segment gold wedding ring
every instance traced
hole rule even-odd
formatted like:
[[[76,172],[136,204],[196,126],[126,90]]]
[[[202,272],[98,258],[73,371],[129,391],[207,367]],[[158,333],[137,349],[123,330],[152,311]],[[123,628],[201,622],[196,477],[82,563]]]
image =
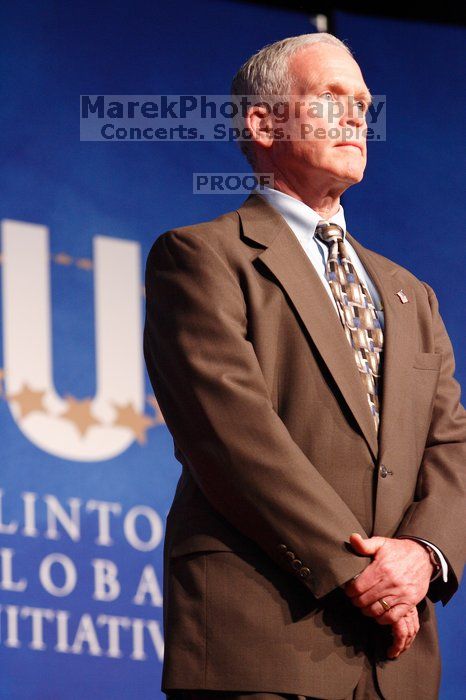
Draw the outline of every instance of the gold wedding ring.
[[[383,598],[379,600],[379,602],[382,606],[384,610],[384,611],[388,611],[392,608],[391,607]]]

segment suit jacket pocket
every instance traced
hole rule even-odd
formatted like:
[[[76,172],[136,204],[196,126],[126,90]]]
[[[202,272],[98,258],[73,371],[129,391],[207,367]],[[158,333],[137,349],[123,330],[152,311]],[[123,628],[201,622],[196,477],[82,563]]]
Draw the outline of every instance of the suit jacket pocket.
[[[431,353],[419,352],[415,354],[413,364],[413,368],[417,369],[432,370],[440,370],[442,359],[442,355],[437,353]]]
[[[225,552],[246,553],[256,552],[259,550],[252,545],[249,547],[242,545],[237,546],[226,543],[211,535],[207,534],[198,533],[175,543],[169,550],[169,558],[175,558],[187,554],[191,554],[195,553],[221,551]]]
[[[223,519],[213,522],[212,517],[207,515],[190,517],[176,524],[172,533],[167,529],[166,543],[168,558],[175,558],[183,555],[204,552],[211,552],[258,553],[260,549],[257,544],[240,533]]]

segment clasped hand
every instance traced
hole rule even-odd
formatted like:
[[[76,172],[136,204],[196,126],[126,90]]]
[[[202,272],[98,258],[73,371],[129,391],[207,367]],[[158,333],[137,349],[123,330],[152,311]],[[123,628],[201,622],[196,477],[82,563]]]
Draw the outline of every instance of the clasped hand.
[[[364,540],[358,533],[353,533],[350,538],[353,549],[360,554],[373,557],[373,560],[362,573],[345,584],[344,589],[354,605],[359,608],[364,615],[373,617],[378,624],[392,625],[393,644],[388,651],[389,657],[394,658],[410,647],[419,629],[419,620],[416,606],[426,595],[433,569],[428,552],[421,543],[410,539],[395,539],[375,536]],[[381,598],[391,607],[386,611],[380,602]]]

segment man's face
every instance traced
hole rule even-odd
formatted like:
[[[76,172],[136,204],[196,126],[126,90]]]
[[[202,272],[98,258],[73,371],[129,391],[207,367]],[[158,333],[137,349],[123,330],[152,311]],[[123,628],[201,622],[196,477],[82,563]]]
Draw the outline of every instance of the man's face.
[[[294,178],[300,174],[330,182],[353,184],[362,180],[367,158],[365,131],[365,113],[370,102],[370,94],[357,63],[345,50],[337,46],[321,43],[304,49],[291,58],[289,66],[294,82],[292,90],[294,101],[299,96],[315,106],[310,117],[305,108],[297,118],[293,116],[286,128],[291,132],[291,139],[274,141],[271,155],[275,163],[284,174],[291,172]],[[351,141],[358,145],[340,145],[344,141]]]

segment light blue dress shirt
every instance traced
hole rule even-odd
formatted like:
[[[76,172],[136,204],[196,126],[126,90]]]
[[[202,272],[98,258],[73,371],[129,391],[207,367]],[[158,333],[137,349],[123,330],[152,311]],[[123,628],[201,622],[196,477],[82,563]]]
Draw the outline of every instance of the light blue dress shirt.
[[[338,314],[336,302],[325,274],[326,263],[329,255],[329,247],[315,235],[316,226],[324,220],[317,212],[303,202],[281,191],[266,187],[254,191],[261,196],[282,215],[290,228],[296,236],[314,267]],[[343,239],[349,255],[359,277],[367,286],[371,294],[382,329],[384,329],[384,316],[380,296],[376,287],[360,261],[355,250],[346,236],[346,225],[343,207],[340,203],[339,210],[326,221],[338,224],[344,232]],[[441,570],[443,581],[446,582],[448,577],[448,565],[441,551],[430,542],[421,538],[408,537],[411,539],[418,539],[427,544],[437,553],[441,563]],[[440,571],[430,579],[434,580],[440,575]]]

